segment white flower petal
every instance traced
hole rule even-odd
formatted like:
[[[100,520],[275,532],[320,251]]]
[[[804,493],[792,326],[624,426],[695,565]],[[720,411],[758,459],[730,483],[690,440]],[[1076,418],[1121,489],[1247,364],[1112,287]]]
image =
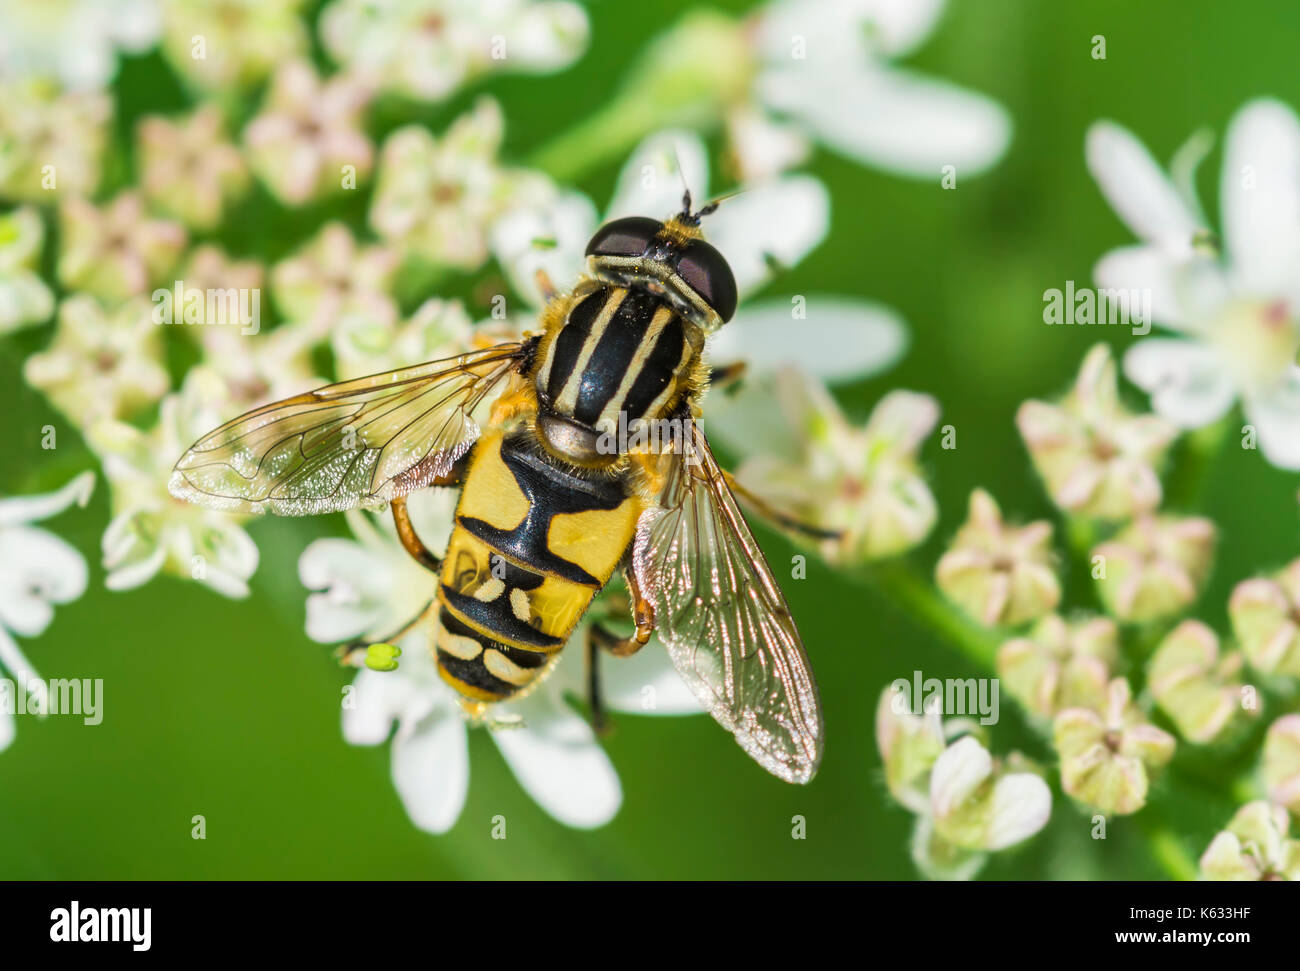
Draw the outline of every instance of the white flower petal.
[[[634,714],[673,715],[699,714],[704,711],[671,664],[665,647],[655,638],[629,658],[602,657],[600,661],[601,685],[605,704],[610,709]]]
[[[621,785],[612,763],[597,742],[588,723],[546,692],[537,692],[512,707],[524,718],[524,727],[494,731],[493,738],[521,785],[546,812],[562,823],[577,828],[594,828],[609,822],[618,811],[622,800]]]
[[[761,9],[758,40],[763,55],[774,61],[790,59],[794,37],[803,39],[811,66],[839,60],[855,61],[874,56],[902,57],[918,47],[932,31],[945,6],[944,0],[777,0]]]
[[[347,743],[355,745],[377,745],[387,740],[394,722],[400,719],[413,723],[425,717],[434,710],[437,697],[428,686],[409,676],[401,668],[392,672],[379,672],[368,669],[360,670],[353,682],[351,695],[342,712],[342,732]]]
[[[635,215],[664,219],[681,211],[684,190],[688,187],[693,195],[693,203],[697,208],[708,199],[708,153],[700,138],[687,130],[669,130],[650,135],[633,151],[620,172],[605,220]]]
[[[992,772],[993,764],[991,754],[972,736],[964,736],[944,750],[935,762],[931,772],[930,785],[930,795],[931,807],[936,816],[944,817],[960,806]]]
[[[469,784],[469,764],[467,732],[463,722],[455,713],[442,709],[437,709],[417,722],[403,724],[394,739],[392,747],[392,772],[394,784],[408,815],[416,826],[428,832],[444,833],[454,825],[464,805]]]
[[[516,209],[498,221],[491,234],[491,249],[508,277],[513,288],[536,308],[545,303],[536,283],[536,272],[543,269],[557,287],[567,287],[583,268],[585,248],[597,225],[597,213],[594,205],[586,196],[576,192],[563,192],[544,207]]]
[[[705,238],[722,252],[734,273],[741,299],[767,282],[773,273],[772,260],[780,267],[793,267],[825,238],[829,227],[830,213],[829,195],[821,182],[810,176],[784,176],[769,182],[747,188],[738,195],[724,201],[716,213],[706,218],[703,227]]]
[[[1175,256],[1190,255],[1194,236],[1201,227],[1199,220],[1143,144],[1126,129],[1110,121],[1098,121],[1091,126],[1086,136],[1086,156],[1088,167],[1104,195],[1126,225],[1142,240],[1164,246]]]
[[[1148,244],[1141,244],[1117,248],[1106,253],[1096,264],[1093,274],[1099,288],[1119,291],[1117,304],[1126,313],[1129,320],[1137,320],[1141,311],[1141,291],[1150,291],[1150,312],[1153,321],[1171,327],[1178,327],[1184,323],[1185,318],[1176,287],[1177,267],[1164,248]],[[1136,305],[1133,299],[1135,295],[1139,298]]]
[[[1124,372],[1131,381],[1149,393],[1154,410],[1180,426],[1188,428],[1201,427],[1221,417],[1235,402],[1237,390],[1230,376],[1215,353],[1209,348],[1194,341],[1171,338],[1147,338],[1131,348],[1124,356]]]
[[[1253,396],[1245,401],[1246,419],[1257,427],[1259,446],[1266,460],[1275,467],[1290,470],[1300,469],[1300,367],[1293,365],[1284,380],[1265,394]]]
[[[1275,100],[1262,99],[1248,103],[1233,118],[1227,135],[1221,185],[1224,243],[1237,287],[1244,293],[1268,298],[1284,292],[1294,300],[1300,300],[1300,121],[1289,107]]]
[[[356,637],[378,625],[385,615],[386,593],[390,587],[391,577],[387,559],[382,553],[350,540],[331,538],[313,541],[299,557],[299,574],[301,582],[309,589],[321,591],[308,597],[306,629],[309,637],[321,643],[344,641]]]
[[[106,560],[105,566],[108,570],[104,580],[106,589],[118,592],[139,587],[156,576],[166,562],[168,552],[161,546],[157,546],[145,556],[123,561],[118,565],[109,567]]]
[[[86,506],[94,489],[95,474],[89,470],[78,475],[61,488],[53,493],[29,496],[18,496],[0,500],[0,528],[39,521],[51,517],[75,504],[81,507]]]
[[[1032,773],[1013,773],[998,779],[994,786],[986,847],[991,850],[998,850],[1022,841],[1037,833],[1047,822],[1050,816],[1052,802],[1050,789],[1042,778]]]
[[[958,179],[980,173],[999,160],[1009,143],[1013,124],[1003,106],[985,96],[914,72],[861,65],[858,69],[835,72],[813,78],[798,68],[785,67],[766,70],[758,79],[759,96],[772,107],[798,117],[826,145],[853,158],[902,175],[939,180],[945,166],[954,165]]]
[[[64,540],[42,529],[31,527],[16,527],[0,531],[0,624],[23,636],[37,636],[45,630],[53,616],[52,604],[70,602],[80,596],[86,588],[88,576],[85,560],[78,551]]]
[[[720,364],[744,360],[749,376],[772,373],[785,366],[794,366],[830,384],[855,381],[887,370],[904,355],[909,335],[900,314],[884,305],[852,298],[811,294],[796,299],[800,302],[777,300],[745,305],[734,319],[709,340],[710,359]],[[795,311],[806,314],[803,319],[795,319]]]

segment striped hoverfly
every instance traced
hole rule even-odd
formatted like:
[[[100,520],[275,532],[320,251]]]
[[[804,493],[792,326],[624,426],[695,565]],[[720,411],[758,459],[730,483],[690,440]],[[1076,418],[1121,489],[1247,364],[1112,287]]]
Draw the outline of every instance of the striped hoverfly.
[[[599,228],[586,247],[587,271],[570,291],[560,292],[539,273],[546,302],[537,329],[518,341],[328,386],[254,409],[205,435],[177,461],[168,486],[174,496],[212,508],[236,512],[306,515],[388,504],[403,548],[438,579],[429,607],[388,641],[421,624],[431,625],[438,674],[460,694],[467,716],[480,719],[493,703],[521,695],[542,680],[598,593],[620,569],[627,582],[634,633],[622,638],[597,622],[588,626],[592,718],[602,719],[595,667],[599,652],[628,657],[657,636],[698,701],[762,767],[788,782],[807,783],[817,771],[824,743],[818,694],[794,620],[735,497],[780,525],[801,529],[739,486],[718,464],[698,423],[704,390],[738,374],[739,367],[710,369],[702,358],[707,337],[734,316],[737,300],[736,281],[723,255],[703,238],[699,223],[718,203],[692,211],[689,191],[680,212],[664,221],[638,216],[617,219]],[[420,540],[406,511],[407,494],[435,486],[461,489],[446,554],[439,558]],[[667,424],[671,448],[610,440],[610,428]],[[491,409],[482,427],[473,415]]]

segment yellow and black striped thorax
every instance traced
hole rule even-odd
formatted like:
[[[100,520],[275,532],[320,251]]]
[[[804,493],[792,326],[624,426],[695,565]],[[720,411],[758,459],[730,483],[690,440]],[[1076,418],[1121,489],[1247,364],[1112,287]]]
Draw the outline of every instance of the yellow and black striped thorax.
[[[555,332],[547,335],[540,348],[535,375],[540,411],[588,428],[605,430],[618,426],[620,412],[628,425],[639,419],[661,417],[680,395],[699,340],[683,317],[661,296],[642,288],[631,288],[609,284],[580,292]]]
[[[476,443],[470,459],[439,584],[440,611],[435,655],[441,676],[465,697],[482,702],[500,701],[530,687],[544,674],[600,588],[607,582],[631,543],[640,504],[615,477],[585,477],[560,466],[526,429],[512,432],[491,431]]]

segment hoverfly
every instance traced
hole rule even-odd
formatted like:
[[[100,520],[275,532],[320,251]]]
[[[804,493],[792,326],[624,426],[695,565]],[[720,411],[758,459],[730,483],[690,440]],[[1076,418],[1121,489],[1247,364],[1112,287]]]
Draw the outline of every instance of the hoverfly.
[[[538,331],[486,349],[321,388],[252,410],[205,435],[178,460],[168,486],[174,496],[213,508],[248,513],[307,515],[389,503],[403,548],[438,578],[431,604],[403,630],[430,623],[438,672],[460,695],[471,718],[539,683],[597,594],[620,568],[626,578],[635,633],[623,638],[596,623],[589,628],[593,718],[600,719],[594,668],[599,651],[629,657],[657,634],[695,697],[758,763],[785,781],[807,783],[817,771],[824,740],[818,692],[786,602],[738,506],[736,495],[788,527],[790,523],[740,488],[718,464],[698,423],[698,400],[715,377],[702,358],[706,338],[734,315],[737,299],[736,281],[723,255],[702,237],[700,222],[718,203],[692,211],[689,190],[680,212],[664,221],[639,216],[616,219],[599,228],[586,247],[587,270],[571,291],[560,293],[540,274],[546,300]],[[406,511],[406,495],[429,486],[461,488],[446,556],[438,557],[419,539]],[[675,447],[603,447],[602,433],[616,423],[676,421]],[[483,430],[473,416],[479,405],[498,390]]]

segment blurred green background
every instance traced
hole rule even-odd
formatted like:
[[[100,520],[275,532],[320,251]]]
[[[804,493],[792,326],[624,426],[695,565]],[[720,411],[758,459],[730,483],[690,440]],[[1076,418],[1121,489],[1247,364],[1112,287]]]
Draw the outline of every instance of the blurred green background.
[[[820,776],[807,788],[787,786],[760,770],[709,720],[620,716],[607,747],[624,783],[625,805],[613,824],[594,832],[574,832],[548,818],[520,789],[484,734],[472,733],[469,801],[455,829],[437,838],[410,825],[390,782],[388,749],[349,747],[339,735],[339,690],[350,678],[305,636],[296,556],[313,537],[343,532],[342,517],[254,524],[262,559],[249,601],[230,602],[194,585],[164,577],[125,595],[103,590],[98,545],[109,512],[102,477],[90,507],[62,514],[50,527],[80,548],[92,565],[91,590],[58,611],[47,634],[22,646],[44,677],[99,677],[105,680],[105,722],[91,730],[73,718],[19,719],[17,740],[0,758],[0,878],[914,878],[907,847],[912,818],[886,796],[871,726],[879,692],[895,677],[979,675],[954,650],[871,591],[811,562],[807,580],[784,582],[821,685],[829,742]],[[1135,339],[1119,329],[1046,327],[1041,318],[1043,289],[1088,280],[1096,257],[1129,239],[1083,167],[1083,136],[1090,121],[1108,116],[1130,127],[1164,160],[1198,127],[1209,124],[1221,138],[1227,119],[1247,98],[1268,94],[1300,106],[1296,51],[1300,10],[1292,0],[1253,3],[1002,0],[957,0],[912,65],[1000,99],[1015,120],[1014,140],[1004,160],[984,177],[961,180],[956,191],[876,173],[821,151],[808,165],[831,189],[834,222],[827,242],[768,291],[858,293],[898,308],[911,324],[912,348],[899,368],[840,394],[857,420],[890,387],[908,387],[937,395],[959,439],[953,452],[928,442],[923,457],[942,510],[940,525],[915,559],[927,571],[964,515],[969,489],[987,486],[1013,517],[1052,516],[1011,420],[1020,400],[1060,392],[1091,342],[1106,338],[1122,349]],[[506,158],[520,159],[600,106],[646,38],[693,5],[593,2],[591,48],[572,69],[555,77],[495,77],[422,115],[437,132],[485,89],[502,100],[507,120]],[[1227,447],[1197,494],[1179,498],[1218,522],[1222,541],[1211,583],[1195,614],[1224,630],[1226,595],[1237,580],[1297,554],[1296,477],[1268,467],[1257,453]],[[21,359],[49,339],[50,325],[0,343],[0,404],[6,446],[0,493],[48,490],[93,463],[75,434],[20,378]],[[1088,819],[1057,792],[1051,824],[1035,840],[995,858],[982,875],[994,878],[1161,878],[1142,838],[1142,817],[1113,820],[1105,842],[1090,839]],[[1181,756],[1152,799],[1196,857],[1237,805],[1220,781],[1232,775]],[[258,189],[222,237],[233,251],[276,259],[338,211],[324,207],[287,213]],[[140,114],[180,108],[184,95],[160,55],[128,59],[116,84],[119,151]],[[1020,748],[1050,765],[1051,757],[1005,696],[992,751]],[[1217,213],[1218,149],[1199,173],[1208,212]],[[609,197],[616,165],[580,185],[597,201]],[[776,562],[792,552],[783,539],[766,530],[759,537]],[[1089,601],[1083,577],[1070,574],[1066,599]],[[59,427],[58,452],[40,450],[40,428]],[[509,839],[491,840],[491,817],[508,817]],[[1093,34],[1106,35],[1107,60],[1090,57]],[[207,818],[207,840],[190,839],[194,814]],[[790,838],[795,814],[807,819],[807,840]]]

